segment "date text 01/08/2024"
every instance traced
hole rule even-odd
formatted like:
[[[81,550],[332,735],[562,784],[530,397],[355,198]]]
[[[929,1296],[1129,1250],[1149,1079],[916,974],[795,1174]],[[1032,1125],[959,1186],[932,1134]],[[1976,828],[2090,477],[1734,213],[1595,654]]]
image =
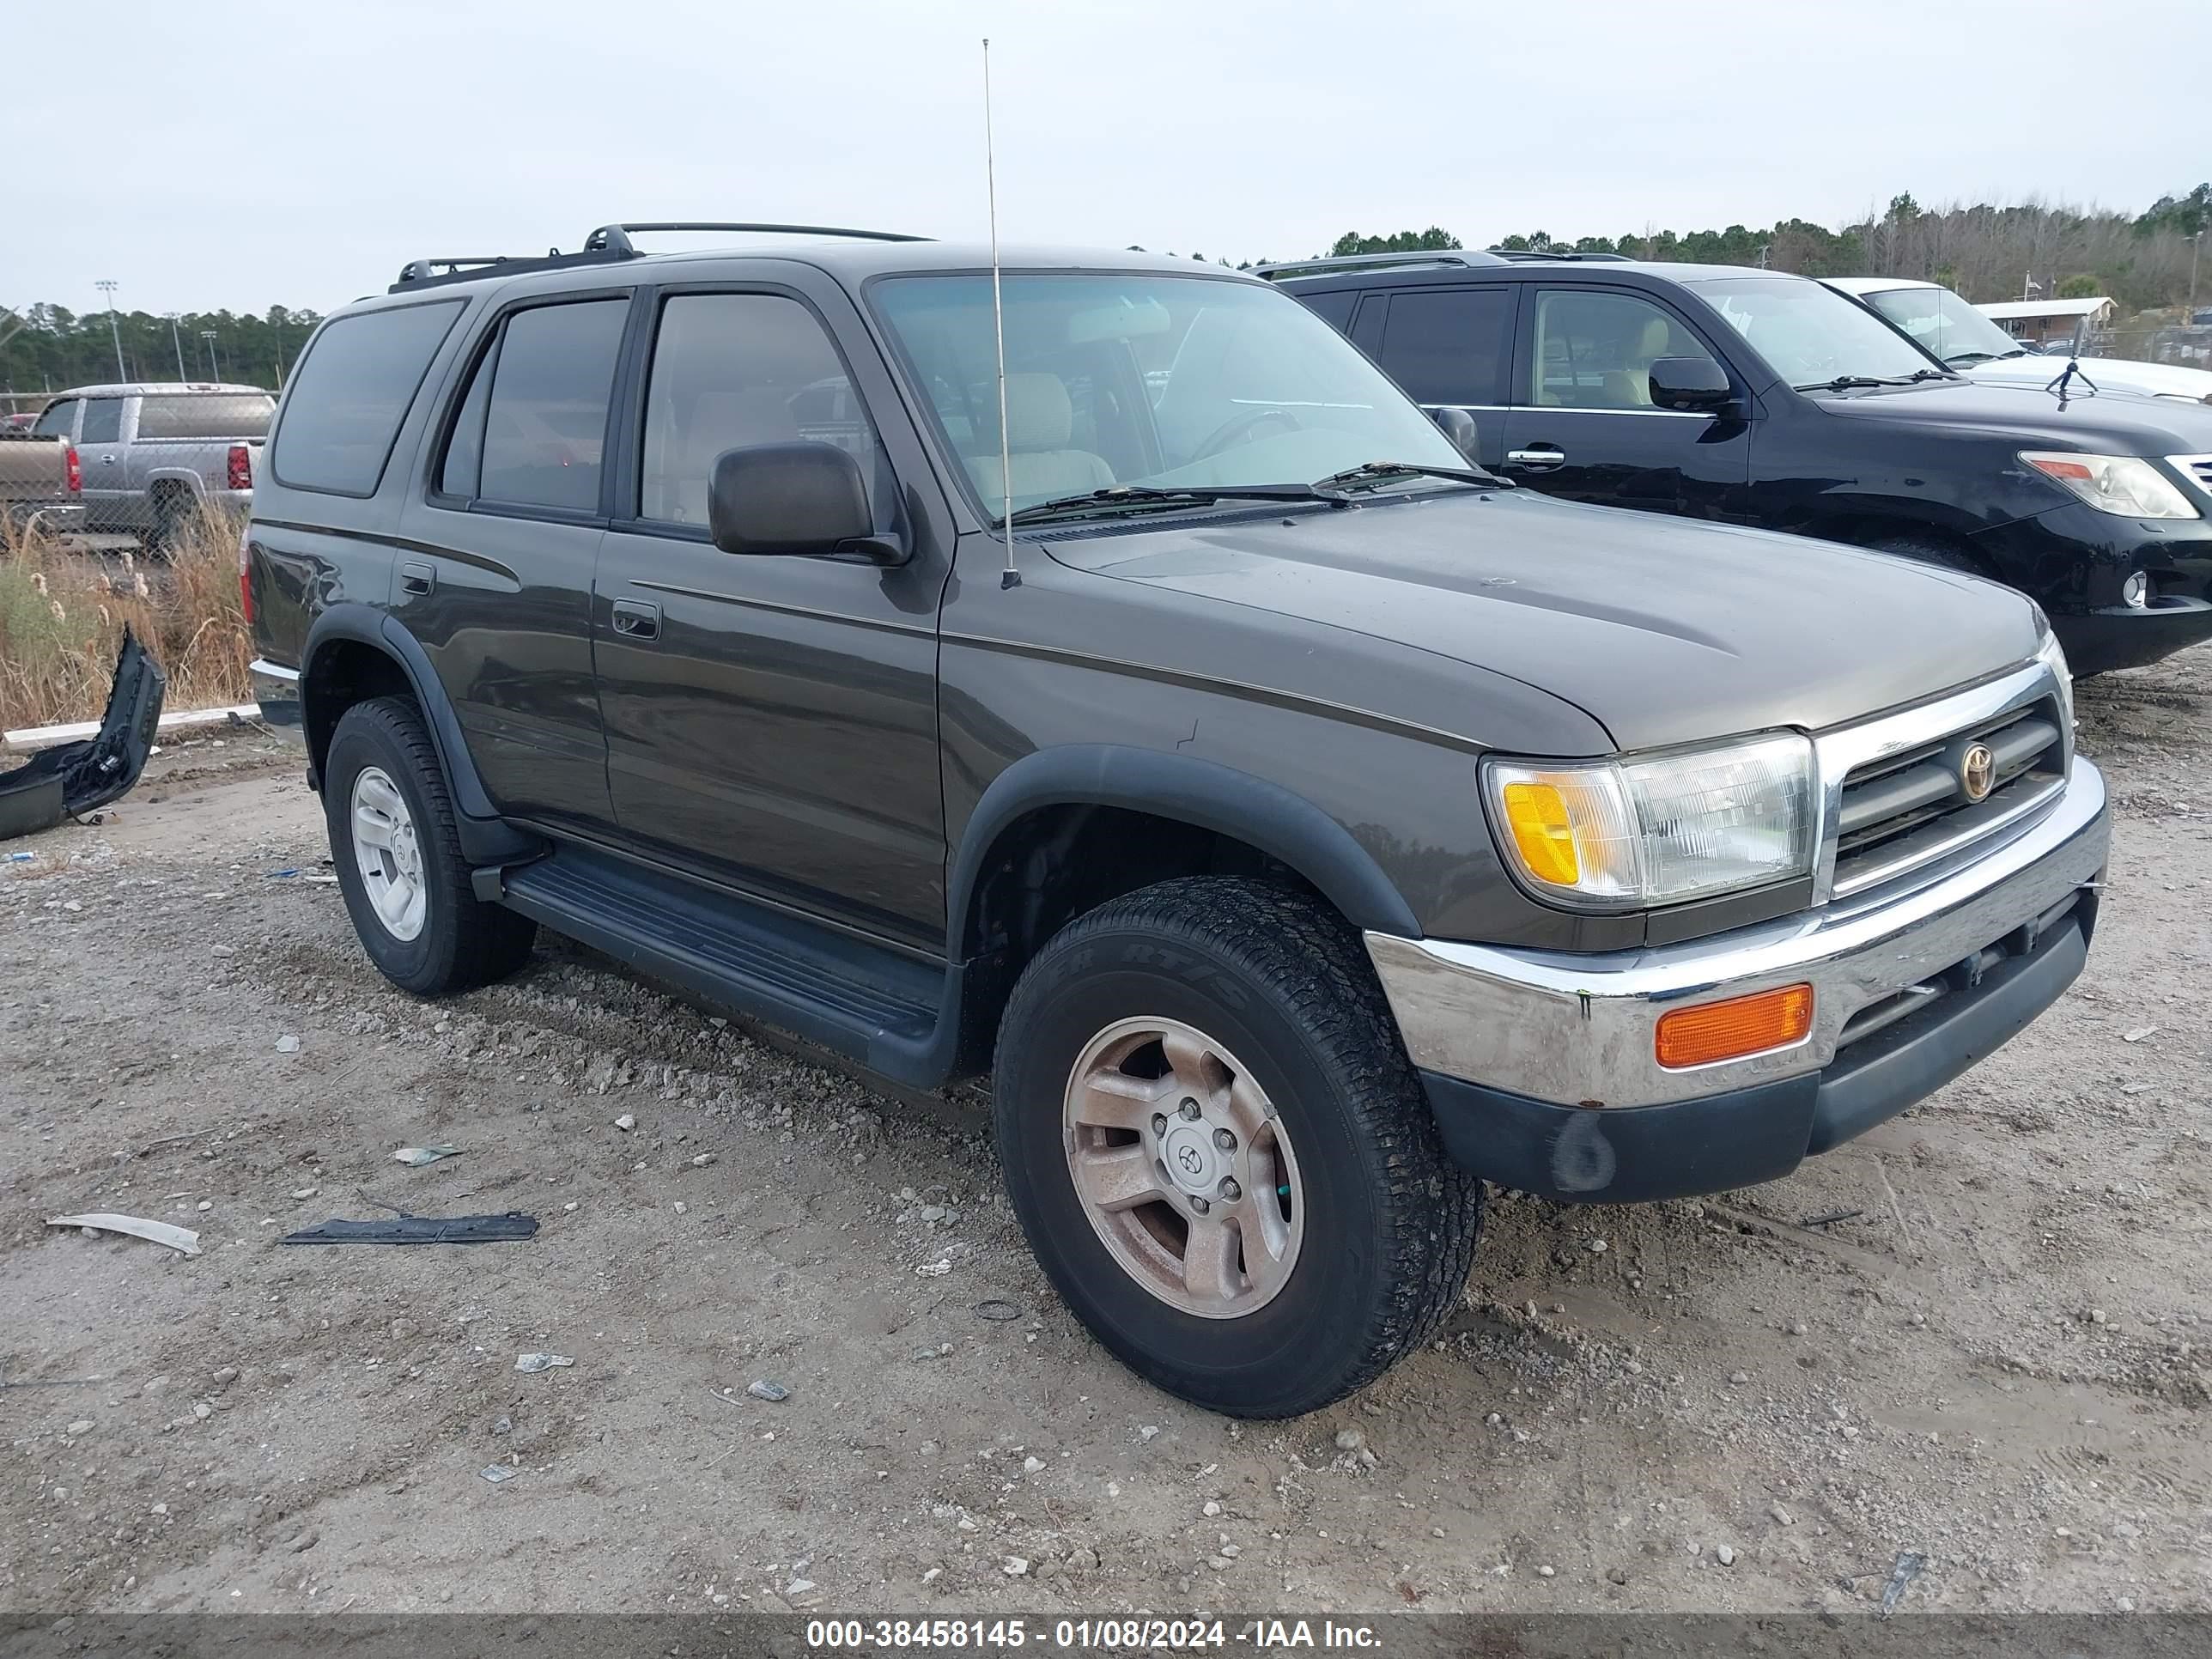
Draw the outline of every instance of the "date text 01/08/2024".
[[[1168,1620],[1139,1617],[1035,1620],[1017,1618],[910,1620],[818,1620],[808,1621],[806,1646],[825,1653],[892,1649],[1002,1650],[1031,1646],[1074,1651],[1220,1649],[1236,1644],[1262,1650],[1303,1648],[1372,1650],[1380,1647],[1378,1634],[1370,1626],[1296,1619],[1259,1620],[1235,1627],[1219,1619]]]

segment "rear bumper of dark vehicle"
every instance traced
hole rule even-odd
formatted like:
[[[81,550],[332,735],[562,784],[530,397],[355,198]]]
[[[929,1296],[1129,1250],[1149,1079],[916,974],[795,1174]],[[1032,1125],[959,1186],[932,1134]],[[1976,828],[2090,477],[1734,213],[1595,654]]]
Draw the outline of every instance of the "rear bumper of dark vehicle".
[[[249,666],[249,681],[264,720],[271,725],[295,725],[301,720],[298,670],[263,659],[256,659]]]

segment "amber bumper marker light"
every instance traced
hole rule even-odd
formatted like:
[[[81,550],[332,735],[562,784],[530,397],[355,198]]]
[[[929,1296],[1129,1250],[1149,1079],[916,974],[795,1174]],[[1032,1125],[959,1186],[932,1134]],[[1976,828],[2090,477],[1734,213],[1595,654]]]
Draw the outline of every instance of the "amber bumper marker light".
[[[1811,985],[1800,983],[1732,999],[1673,1011],[1661,1017],[1655,1031],[1655,1054],[1661,1067],[1680,1069],[1745,1057],[1792,1045],[1805,1039],[1811,1029],[1814,996]]]

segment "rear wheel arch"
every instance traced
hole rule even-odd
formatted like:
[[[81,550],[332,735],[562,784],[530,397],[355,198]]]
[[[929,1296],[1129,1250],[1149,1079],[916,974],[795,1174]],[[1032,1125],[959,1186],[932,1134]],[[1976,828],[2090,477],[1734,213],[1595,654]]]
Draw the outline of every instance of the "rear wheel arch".
[[[312,626],[301,654],[300,691],[303,732],[308,750],[310,781],[319,785],[331,738],[348,708],[371,697],[404,696],[418,709],[437,755],[453,801],[463,849],[479,866],[519,861],[543,850],[543,842],[503,823],[483,788],[454,711],[421,644],[398,621],[367,605],[344,604],[326,609]]]

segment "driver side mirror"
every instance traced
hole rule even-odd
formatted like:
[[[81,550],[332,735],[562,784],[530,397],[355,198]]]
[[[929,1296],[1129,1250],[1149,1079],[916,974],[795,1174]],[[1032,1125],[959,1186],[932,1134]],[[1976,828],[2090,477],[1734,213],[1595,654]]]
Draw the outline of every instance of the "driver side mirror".
[[[1466,410],[1449,405],[1438,405],[1425,411],[1465,459],[1474,464],[1480,465],[1479,428],[1473,417]]]
[[[850,453],[827,442],[801,441],[744,446],[720,453],[714,463],[708,489],[708,523],[713,543],[722,551],[734,555],[814,556],[851,559],[881,565],[902,564],[908,554],[899,538],[878,536],[860,465]]]
[[[1735,393],[1727,372],[1720,364],[1706,357],[1660,357],[1650,365],[1648,381],[1650,403],[1656,409],[1717,414],[1734,400]]]

